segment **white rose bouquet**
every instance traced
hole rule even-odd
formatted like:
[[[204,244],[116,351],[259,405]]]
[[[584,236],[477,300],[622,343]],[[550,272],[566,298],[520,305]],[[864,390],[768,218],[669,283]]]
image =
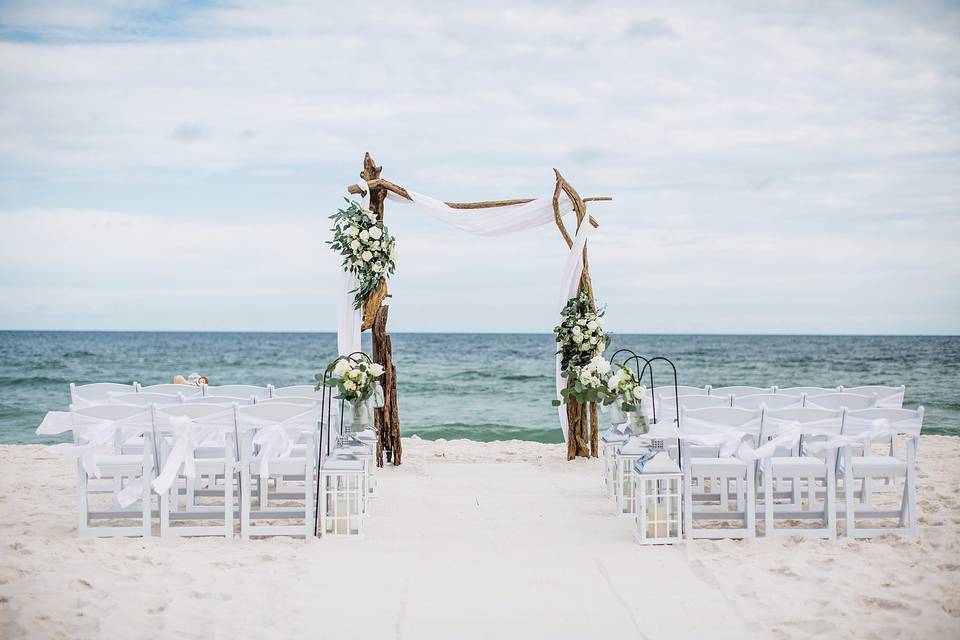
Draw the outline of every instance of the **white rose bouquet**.
[[[380,377],[384,372],[383,366],[365,359],[357,361],[345,356],[341,356],[327,366],[326,370],[329,374],[328,379],[328,385],[337,387],[339,397],[356,404],[365,402],[374,395],[377,384],[376,379]],[[316,390],[320,390],[323,385],[324,373],[317,373],[315,377],[317,381]]]
[[[568,387],[560,391],[564,403],[576,402],[582,404],[598,401],[607,404],[613,401],[606,383],[612,366],[602,357],[610,338],[604,332],[603,311],[598,312],[593,308],[587,295],[582,292],[570,299],[561,313],[561,322],[554,330],[561,360],[561,376],[569,380]],[[554,405],[562,404],[560,400],[554,400]]]
[[[603,311],[597,312],[591,306],[589,297],[581,292],[578,296],[570,299],[561,313],[562,322],[554,329],[556,340],[560,347],[561,369],[565,371],[586,366],[595,356],[603,354],[610,339],[604,332]]]
[[[589,402],[600,402],[604,404],[610,404],[614,396],[609,392],[608,381],[611,369],[610,363],[601,355],[596,355],[585,365],[581,367],[575,367],[561,372],[561,376],[573,382],[560,392],[564,403],[575,402],[579,404],[585,404]],[[556,399],[553,404],[557,406],[562,403]]]
[[[373,291],[379,287],[382,278],[387,278],[394,273],[396,266],[396,244],[383,222],[377,219],[373,212],[362,208],[359,203],[346,199],[348,206],[329,217],[335,222],[332,230],[334,240],[328,241],[332,250],[340,253],[343,257],[342,268],[358,275],[359,285],[355,291],[354,308],[359,309],[363,307]]]
[[[636,379],[632,370],[620,364],[607,380],[608,393],[613,396],[614,400],[620,402],[620,409],[625,412],[631,412],[638,409],[646,394],[645,386],[640,385]]]
[[[329,364],[324,373],[317,373],[315,377],[317,381],[316,390],[320,390],[324,383],[325,373],[328,386],[336,386],[339,398],[349,401],[351,405],[353,414],[352,431],[357,432],[362,431],[371,421],[372,409],[383,406],[383,388],[377,380],[384,372],[382,365],[373,362],[363,353],[363,359],[356,360],[350,357],[342,356]]]

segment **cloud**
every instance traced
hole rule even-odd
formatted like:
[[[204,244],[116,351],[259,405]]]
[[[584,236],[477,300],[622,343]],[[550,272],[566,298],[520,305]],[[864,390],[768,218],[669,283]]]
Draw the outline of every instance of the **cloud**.
[[[220,279],[266,292],[269,277],[325,291],[330,284],[324,252],[326,218],[357,174],[363,151],[370,150],[392,180],[446,200],[472,200],[549,195],[555,166],[585,195],[613,195],[614,202],[590,208],[601,221],[592,262],[599,289],[627,330],[704,330],[959,331],[960,297],[950,285],[958,275],[944,256],[960,253],[960,122],[956,116],[960,95],[960,10],[946,3],[912,7],[884,4],[781,5],[737,10],[714,3],[685,4],[495,2],[475,7],[413,2],[369,6],[367,14],[333,4],[320,12],[306,2],[243,2],[227,4],[75,3],[49,1],[0,5],[0,215],[13,233],[0,242],[8,301],[0,303],[0,326],[95,326],[61,306],[64,281],[88,291],[99,273],[114,274],[96,292],[119,325],[135,327],[219,316],[216,290],[182,289],[195,309],[189,317],[144,314],[140,303],[122,304],[116,295],[184,260]],[[551,327],[562,245],[554,229],[490,243],[455,234],[396,206],[387,217],[403,242],[392,321],[405,328],[460,329],[545,329]],[[295,314],[240,314],[236,295],[225,293],[224,328],[275,327],[333,326],[329,300],[313,300]],[[876,298],[893,283],[910,298],[913,315],[887,313]],[[772,283],[790,283],[797,299],[852,309],[827,315],[777,302],[787,294]],[[246,261],[258,238],[269,239],[278,257],[266,264]],[[116,252],[98,242],[97,217],[124,245],[138,250]],[[63,229],[102,249],[99,254],[69,249]],[[844,298],[835,304],[822,283],[832,274]],[[201,258],[180,237],[206,237]],[[656,300],[660,314],[644,313],[646,300]],[[408,316],[399,301],[415,301]]]
[[[636,39],[647,40],[654,40],[659,39],[674,40],[678,39],[678,36],[668,21],[662,18],[656,17],[647,19],[635,19],[629,22],[625,28],[624,32],[627,37]]]

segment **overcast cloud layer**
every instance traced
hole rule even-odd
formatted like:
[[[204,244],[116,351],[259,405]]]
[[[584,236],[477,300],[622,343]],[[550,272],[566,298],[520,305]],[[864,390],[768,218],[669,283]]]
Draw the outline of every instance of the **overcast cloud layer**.
[[[339,4],[306,2],[200,3],[119,2],[0,1],[0,328],[228,330],[333,330],[338,262],[326,250],[328,220],[369,150],[384,167],[384,177],[447,201],[549,195],[555,166],[585,195],[612,195],[615,202],[590,205],[601,226],[590,248],[595,288],[614,332],[959,333],[960,327],[960,11],[955,3],[755,3],[600,3],[560,2]],[[398,239],[399,271],[392,284],[391,323],[396,331],[548,331],[553,327],[565,244],[551,226],[504,238],[475,238],[389,202],[386,222]]]

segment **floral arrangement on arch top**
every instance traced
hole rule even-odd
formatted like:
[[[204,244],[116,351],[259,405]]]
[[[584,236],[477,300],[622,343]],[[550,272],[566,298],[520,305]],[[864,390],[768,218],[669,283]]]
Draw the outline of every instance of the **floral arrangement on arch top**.
[[[356,274],[359,282],[358,288],[350,293],[355,293],[354,302],[354,309],[362,309],[367,300],[380,285],[381,279],[387,278],[395,272],[396,264],[396,242],[385,226],[372,211],[363,208],[359,203],[345,198],[347,205],[329,218],[335,221],[332,229],[333,239],[328,242],[332,250],[340,253],[343,257],[342,268]]]

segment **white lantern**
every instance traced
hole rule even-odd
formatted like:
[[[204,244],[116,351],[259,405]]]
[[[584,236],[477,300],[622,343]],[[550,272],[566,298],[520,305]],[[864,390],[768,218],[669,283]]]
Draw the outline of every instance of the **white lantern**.
[[[366,495],[366,471],[364,462],[355,456],[347,453],[338,453],[327,458],[320,471],[322,497],[321,504],[321,536],[338,537],[362,537]]]
[[[682,539],[681,515],[682,493],[682,472],[666,452],[660,452],[644,464],[637,463],[634,470],[635,496],[635,540],[641,544],[671,544]]]
[[[374,472],[376,466],[375,457],[376,443],[367,443],[358,438],[356,433],[351,435],[343,439],[334,453],[345,453],[353,455],[364,463],[366,474],[366,491],[368,496],[372,497],[376,495],[376,476]],[[366,513],[366,507],[363,512]]]
[[[630,430],[628,424],[622,424],[617,426],[613,426],[600,435],[600,442],[603,459],[603,474],[606,491],[608,497],[614,496],[615,482],[615,468],[616,448],[626,442],[630,436]]]
[[[647,459],[652,455],[648,439],[634,436],[617,448],[615,456],[615,469],[614,473],[615,481],[614,491],[618,515],[628,515],[634,513],[635,506],[633,474],[635,465],[638,461]]]

